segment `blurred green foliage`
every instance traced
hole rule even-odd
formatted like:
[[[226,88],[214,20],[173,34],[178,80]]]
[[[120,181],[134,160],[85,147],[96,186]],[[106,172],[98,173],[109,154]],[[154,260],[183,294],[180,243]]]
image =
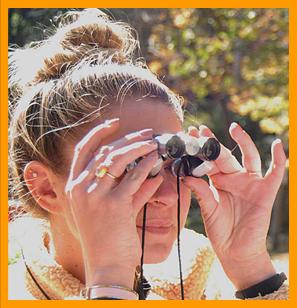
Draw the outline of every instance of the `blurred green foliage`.
[[[257,145],[262,158],[264,173],[270,162],[270,144],[276,135],[282,139],[288,154],[288,9],[110,9],[105,11],[116,19],[127,22],[137,29],[141,48],[140,56],[145,58],[150,68],[171,88],[185,98],[185,126],[204,124],[208,125],[222,142],[231,149],[235,146],[228,133],[229,125],[235,120],[250,134]],[[34,40],[41,40],[47,32],[46,28],[54,22],[54,17],[67,9],[10,9],[9,14],[9,43],[21,46]],[[288,174],[286,174],[273,209],[269,240],[271,251],[288,251]],[[197,213],[198,207],[194,198],[186,225],[204,233],[202,220]],[[237,148],[234,153],[240,160],[240,153]]]

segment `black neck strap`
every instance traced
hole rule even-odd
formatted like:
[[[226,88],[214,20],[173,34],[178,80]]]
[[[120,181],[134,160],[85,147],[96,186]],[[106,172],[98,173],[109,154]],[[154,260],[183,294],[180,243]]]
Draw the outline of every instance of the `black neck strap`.
[[[40,291],[44,296],[47,300],[51,300],[51,299],[42,288],[38,282],[37,281],[32,272],[27,264],[24,256],[23,249],[21,249],[22,258],[24,262],[26,269],[31,278],[34,282]]]

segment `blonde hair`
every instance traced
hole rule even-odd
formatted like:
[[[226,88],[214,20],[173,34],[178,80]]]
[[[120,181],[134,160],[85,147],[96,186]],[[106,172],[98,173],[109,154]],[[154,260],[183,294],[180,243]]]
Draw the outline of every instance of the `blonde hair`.
[[[26,205],[26,211],[38,216],[44,217],[45,213],[36,203],[30,194],[24,182],[23,173],[26,164],[33,160],[37,160],[47,165],[58,174],[66,175],[65,165],[61,151],[61,146],[65,140],[77,140],[83,129],[87,124],[100,117],[115,103],[122,103],[127,95],[139,99],[148,97],[165,103],[174,108],[179,119],[183,122],[182,99],[170,90],[149,70],[144,61],[136,58],[135,54],[139,49],[139,44],[134,31],[128,24],[111,20],[106,14],[97,9],[87,9],[79,11],[70,11],[57,18],[57,25],[53,30],[51,36],[42,41],[32,43],[23,49],[10,48],[9,57],[10,120],[9,140],[10,144],[10,184],[12,188],[11,194],[13,198],[19,200]]]

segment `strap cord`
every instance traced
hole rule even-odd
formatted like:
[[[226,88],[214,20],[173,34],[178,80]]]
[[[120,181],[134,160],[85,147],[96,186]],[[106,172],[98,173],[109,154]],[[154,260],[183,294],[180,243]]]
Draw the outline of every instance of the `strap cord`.
[[[138,291],[139,295],[139,300],[145,300],[148,292],[150,290],[150,286],[146,279],[144,277],[143,273],[144,257],[145,237],[146,218],[147,208],[147,202],[144,206],[143,218],[142,229],[142,242],[141,244],[142,248],[142,252],[140,266],[140,279]]]
[[[178,253],[179,269],[180,283],[181,295],[181,299],[184,300],[184,290],[183,281],[182,268],[181,259],[180,240],[180,206],[181,208],[180,201],[180,173],[181,165],[183,164],[180,164],[177,171],[177,191],[178,197],[177,216],[178,227],[177,230],[177,245]]]
[[[23,251],[23,249],[21,249],[21,252],[24,263],[28,273],[29,273],[29,274],[31,278],[39,289],[40,291],[44,296],[47,300],[51,300],[51,299],[41,287],[35,278],[29,267],[26,262]]]

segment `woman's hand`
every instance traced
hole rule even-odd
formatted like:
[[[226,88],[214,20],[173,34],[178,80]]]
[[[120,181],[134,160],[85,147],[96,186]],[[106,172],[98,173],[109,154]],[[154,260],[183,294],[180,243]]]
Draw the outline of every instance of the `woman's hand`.
[[[125,285],[132,288],[134,280],[135,270],[140,261],[141,253],[141,246],[136,227],[136,218],[143,205],[148,201],[158,188],[163,180],[161,176],[146,180],[148,175],[157,160],[156,144],[152,140],[152,130],[148,129],[128,135],[109,144],[102,146],[102,141],[116,132],[119,126],[119,120],[115,119],[106,122],[92,129],[76,146],[70,173],[65,190],[71,212],[75,222],[79,239],[81,243],[85,265],[87,285],[111,283]],[[134,169],[125,174],[126,165],[143,156],[147,156]],[[108,172],[118,179],[114,179],[106,174],[101,178],[96,177],[96,173],[104,168],[108,168]]]
[[[184,182],[196,195],[200,205],[207,235],[226,273],[237,289],[244,289],[265,279],[276,274],[266,248],[266,240],[270,222],[271,213],[274,201],[285,171],[286,157],[280,140],[275,140],[271,146],[272,159],[270,167],[263,178],[261,170],[261,159],[254,143],[248,134],[238,125],[234,123],[230,127],[230,135],[239,146],[242,153],[242,166],[237,163],[235,158],[230,151],[223,146],[219,158],[215,161],[214,168],[209,172],[210,186],[202,179],[190,177],[185,178]],[[215,137],[207,127],[203,126],[199,132],[193,128],[190,133],[195,136],[202,136]]]

